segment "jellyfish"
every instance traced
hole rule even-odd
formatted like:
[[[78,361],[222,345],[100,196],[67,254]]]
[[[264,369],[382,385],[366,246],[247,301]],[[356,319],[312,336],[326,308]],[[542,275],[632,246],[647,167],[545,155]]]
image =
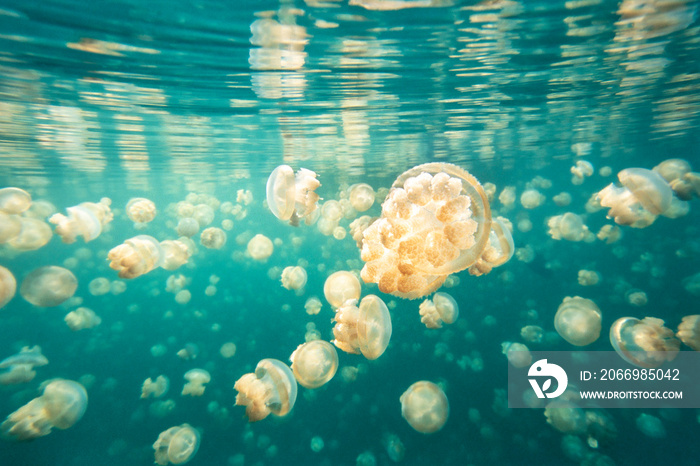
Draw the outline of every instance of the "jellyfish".
[[[622,236],[622,230],[620,227],[611,225],[604,225],[599,231],[596,236],[599,240],[603,241],[607,244],[611,244],[616,242],[620,240]]]
[[[553,200],[555,204],[559,207],[563,207],[567,206],[571,204],[572,199],[571,195],[567,192],[561,192],[553,197]]]
[[[178,235],[186,237],[191,237],[195,235],[199,230],[199,223],[195,219],[188,217],[180,218],[176,227],[176,231]]]
[[[199,227],[204,227],[212,223],[215,217],[215,213],[212,207],[207,204],[198,204],[193,208],[192,218],[198,223]]]
[[[254,373],[246,373],[235,382],[234,389],[238,391],[235,405],[246,406],[246,414],[250,422],[255,422],[263,419],[271,413],[277,416],[284,416],[292,409],[296,400],[297,390],[297,383],[290,368],[280,361],[275,359],[263,359],[257,365]]]
[[[257,234],[247,243],[247,251],[254,260],[262,262],[266,261],[272,254],[274,247],[271,240],[262,234]]]
[[[295,175],[292,168],[287,165],[281,165],[274,169],[267,181],[266,189],[267,203],[271,212],[280,220],[289,220],[291,225],[298,226],[300,219],[309,219],[312,212],[317,209],[319,196],[314,192],[320,185],[315,172],[302,168]]]
[[[156,206],[151,200],[144,198],[131,198],[126,205],[126,213],[130,220],[137,224],[145,224],[150,222],[156,217]]]
[[[346,301],[350,299],[359,300],[361,291],[361,286],[359,281],[355,275],[346,271],[339,271],[330,275],[326,280],[324,284],[324,293],[326,300],[330,303],[333,308],[338,308]]]
[[[142,391],[141,398],[143,399],[152,397],[154,398],[158,398],[166,394],[169,389],[169,379],[163,375],[159,375],[154,382],[150,377],[145,380],[142,386]]]
[[[226,342],[221,346],[219,351],[222,357],[227,358],[225,359],[231,358],[236,354],[237,348],[234,342]]]
[[[26,383],[34,379],[36,375],[36,371],[33,370],[33,366],[30,364],[14,364],[9,367],[7,371],[0,373],[0,385],[10,385]]]
[[[377,283],[381,292],[405,298],[413,299],[427,295],[437,290],[449,275],[468,268],[480,257],[487,243],[491,226],[491,214],[486,194],[476,178],[457,166],[445,163],[430,163],[414,167],[398,177],[382,206],[382,216],[363,231],[361,257],[365,264],[361,272],[362,279],[367,283]]]
[[[170,464],[184,464],[190,461],[198,451],[201,439],[199,431],[185,423],[179,426],[172,427],[161,433],[156,441],[153,445],[155,452],[155,463],[163,466]]]
[[[299,345],[290,357],[292,371],[298,383],[307,388],[317,388],[325,384],[332,379],[338,368],[338,356],[334,346],[326,341],[320,340],[313,340]]]
[[[578,271],[578,276],[577,280],[580,285],[585,286],[593,286],[598,284],[601,278],[600,274],[595,271],[582,269]]]
[[[95,296],[99,296],[104,295],[110,292],[110,288],[111,284],[107,278],[103,277],[97,277],[90,281],[88,288],[91,295]]]
[[[382,355],[388,346],[392,331],[391,318],[386,304],[376,295],[367,295],[360,303],[358,308],[356,299],[347,300],[342,306],[336,309],[333,331],[335,339],[331,342],[338,348],[348,353],[355,354],[362,354],[368,359],[373,360]]]
[[[638,367],[647,368],[655,368],[661,366],[664,362],[674,360],[680,348],[680,341],[674,338],[674,332],[663,325],[664,321],[658,318],[646,317],[641,320],[631,317],[622,317],[613,323],[610,330],[610,341],[616,352],[626,361]]]
[[[536,189],[531,188],[524,191],[521,195],[520,201],[522,206],[526,209],[530,210],[538,207],[544,203],[546,199],[544,195]]]
[[[200,238],[200,243],[205,247],[209,249],[221,249],[225,244],[227,239],[227,235],[222,229],[215,227],[209,227],[202,231]]]
[[[649,414],[643,413],[637,417],[635,422],[637,429],[641,431],[645,435],[651,438],[666,438],[666,429],[659,418]]]
[[[646,305],[648,301],[648,297],[644,291],[636,289],[630,289],[625,294],[625,300],[631,305],[637,307],[641,307]]]
[[[532,356],[528,347],[522,343],[512,342],[503,342],[501,345],[502,349],[502,353],[506,355],[508,361],[513,367],[520,368],[529,367],[532,363]]]
[[[586,426],[586,420],[585,411],[571,401],[563,400],[556,400],[547,404],[544,411],[548,423],[557,430],[564,433],[579,434],[585,432]]]
[[[558,309],[554,319],[554,325],[557,333],[569,343],[576,346],[585,346],[591,344],[599,338],[601,327],[601,312],[597,305],[591,300],[575,296],[577,297],[565,297]]]
[[[365,183],[360,183],[351,186],[349,189],[349,199],[352,206],[357,212],[364,212],[371,208],[375,200],[375,193],[372,187]]]
[[[22,189],[14,187],[9,187],[0,189],[0,211],[9,214],[19,214],[26,211],[31,206],[31,196],[29,193]]]
[[[592,235],[589,231],[587,226],[583,223],[583,219],[579,215],[569,212],[564,214],[551,217],[546,221],[549,228],[548,234],[555,240],[559,240],[563,239],[569,241],[576,242],[588,239]]]
[[[29,273],[24,279],[20,287],[20,293],[25,300],[38,307],[48,307],[57,306],[73,296],[77,288],[78,283],[76,278],[70,270],[61,267],[55,266],[45,266],[36,269]]]
[[[128,239],[122,244],[111,249],[108,254],[109,266],[114,270],[118,271],[118,276],[121,278],[131,279],[142,275],[149,272],[161,264],[163,253],[161,246],[155,238],[147,235],[141,235]]]
[[[69,328],[74,331],[96,327],[101,324],[101,318],[95,314],[94,310],[84,307],[79,307],[66,315],[64,319]]]
[[[111,200],[108,198],[102,198],[99,203],[85,202],[75,206],[67,208],[67,216],[59,213],[54,214],[49,218],[49,222],[56,225],[56,232],[62,239],[64,243],[69,244],[74,243],[79,235],[86,242],[92,241],[100,235],[105,225],[112,221],[113,215],[110,208]]]
[[[210,383],[211,377],[208,371],[201,369],[192,369],[185,373],[184,377],[188,382],[183,387],[181,395],[202,396],[205,390],[205,384]]]
[[[536,343],[540,343],[543,339],[544,333],[543,329],[539,326],[535,325],[528,325],[521,328],[520,334],[523,339],[528,342]]]
[[[192,243],[188,238],[182,238],[179,240],[165,240],[159,243],[161,251],[161,258],[160,267],[166,270],[172,271],[177,269],[188,262],[189,257],[192,255],[192,250],[185,241]]]
[[[514,253],[515,249],[511,231],[506,224],[504,218],[498,217],[493,220],[487,244],[478,260],[468,268],[470,275],[478,276],[490,273],[493,268],[501,266],[510,260]]]
[[[401,409],[402,415],[413,429],[421,433],[429,434],[439,431],[445,424],[449,415],[449,405],[447,397],[441,388],[437,385],[428,381],[419,381],[412,384],[400,397]]]
[[[6,305],[15,295],[16,291],[16,280],[14,276],[11,271],[4,267],[0,265],[0,309]]]
[[[4,212],[0,210],[0,244],[6,243],[17,236],[21,232],[22,226],[21,217],[15,215],[11,215]]]
[[[304,306],[307,314],[311,315],[315,315],[319,313],[322,307],[321,301],[317,297],[313,296],[308,298]]]
[[[678,327],[678,331],[676,335],[684,344],[696,351],[700,351],[700,315],[689,315],[683,317],[681,322]]]
[[[593,165],[589,162],[585,160],[578,160],[574,166],[570,170],[572,174],[572,184],[577,185],[581,185],[586,177],[589,177],[593,175],[594,171]]]
[[[700,197],[700,173],[690,172],[677,179],[670,182],[670,186],[677,197],[681,200],[686,201],[690,200],[694,197]]]
[[[675,158],[673,159],[668,159],[663,161],[653,168],[652,170],[660,175],[667,183],[671,184],[676,180],[681,179],[683,176],[692,171],[691,165],[684,159]]]
[[[428,299],[422,302],[419,307],[419,313],[421,316],[421,321],[428,328],[442,328],[442,323],[451,324],[457,319],[459,312],[459,308],[457,303],[452,296],[443,292],[436,292],[433,297],[432,300]]]
[[[288,266],[282,271],[281,278],[282,286],[289,290],[298,290],[302,289],[305,285],[307,281],[307,274],[306,270],[302,267],[298,266]]]
[[[42,395],[34,399],[11,414],[7,418],[0,426],[0,436],[7,440],[18,441],[29,440],[49,434],[54,427],[64,430],[70,427],[81,419],[87,407],[87,393],[84,387],[77,382],[63,379],[54,379],[45,385]]]
[[[47,244],[51,239],[53,235],[50,227],[44,221],[31,217],[20,217],[20,230],[17,235],[9,239],[7,243],[14,248],[21,251],[27,251],[39,249]]]
[[[27,346],[23,347],[17,354],[10,356],[0,361],[0,369],[6,368],[17,365],[36,367],[47,365],[49,361],[41,352],[41,348],[36,345],[31,348]]]

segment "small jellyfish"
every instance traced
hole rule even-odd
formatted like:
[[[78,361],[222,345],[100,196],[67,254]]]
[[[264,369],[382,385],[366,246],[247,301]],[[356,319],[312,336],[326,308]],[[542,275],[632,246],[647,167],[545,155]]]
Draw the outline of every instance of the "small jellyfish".
[[[322,303],[317,297],[313,296],[308,298],[305,304],[305,310],[307,314],[311,315],[315,315],[319,313],[322,307]]]
[[[307,280],[307,274],[306,270],[302,267],[298,266],[288,266],[282,271],[281,278],[282,286],[289,290],[299,290],[303,288],[306,284]]]
[[[600,275],[597,271],[589,270],[582,269],[578,271],[578,283],[583,286],[592,286],[597,285],[600,281]]]
[[[589,231],[588,227],[583,223],[583,219],[578,215],[570,212],[564,214],[551,217],[546,221],[549,228],[548,232],[549,236],[556,240],[564,239],[569,241],[576,242],[588,239],[592,235]]]
[[[324,293],[326,300],[330,303],[333,308],[338,308],[346,301],[350,299],[360,300],[361,286],[359,281],[355,275],[346,271],[339,271],[330,275],[326,280],[324,284]]]
[[[377,295],[367,295],[360,303],[360,307],[356,306],[358,300],[352,299],[347,301],[336,310],[333,332],[335,339],[331,342],[338,348],[348,353],[355,354],[363,354],[366,358],[371,360],[376,359],[383,354],[389,343],[392,331],[390,315],[386,305]]]
[[[212,207],[207,204],[197,204],[194,208],[192,218],[197,221],[199,227],[204,227],[212,223],[215,217],[215,213]]]
[[[421,316],[421,321],[428,328],[442,328],[442,323],[451,324],[457,319],[459,312],[459,308],[457,303],[451,295],[441,292],[436,292],[433,297],[432,300],[428,299],[422,302],[419,307],[419,313]]]
[[[166,240],[159,243],[161,251],[161,256],[160,267],[166,270],[172,271],[177,269],[188,262],[189,257],[192,255],[192,248],[187,244],[192,242],[187,238],[182,238],[179,240]]]
[[[659,418],[649,414],[643,413],[637,417],[635,422],[637,429],[645,435],[651,438],[666,438],[666,429]]]
[[[544,203],[546,199],[544,195],[536,189],[532,188],[524,191],[521,195],[520,200],[521,204],[524,208],[529,210],[534,209],[540,206]]]
[[[628,290],[625,294],[625,300],[631,305],[637,307],[641,307],[646,305],[648,301],[648,297],[644,291],[636,289],[631,289],[633,290]]]
[[[144,198],[131,198],[126,205],[126,213],[130,220],[138,224],[143,224],[151,222],[156,217],[156,206],[151,200]]]
[[[674,360],[680,348],[680,341],[674,338],[674,332],[663,326],[664,321],[658,318],[646,317],[641,320],[631,317],[622,317],[613,323],[610,330],[610,341],[616,352],[626,361],[638,367],[647,368],[655,368],[661,366],[664,362]]]
[[[548,423],[557,430],[564,433],[578,434],[584,432],[586,428],[586,418],[585,411],[571,401],[563,400],[556,400],[547,404],[544,411]]]
[[[16,280],[13,274],[6,268],[0,265],[0,308],[4,307],[15,295],[16,291]]]
[[[252,258],[257,261],[264,262],[272,255],[274,248],[272,241],[262,234],[257,234],[247,243],[247,251]]]
[[[31,202],[31,196],[29,193],[22,189],[14,187],[9,187],[0,189],[0,211],[9,214],[19,214],[29,209]]]
[[[292,371],[298,383],[307,388],[316,388],[323,385],[332,379],[338,368],[338,356],[334,347],[326,341],[320,340],[313,340],[300,345],[297,348],[290,357]]]
[[[585,160],[578,160],[574,166],[570,170],[572,174],[572,184],[577,185],[581,185],[586,177],[592,176],[594,172],[594,168],[592,164]]]
[[[561,192],[553,197],[553,200],[555,204],[559,207],[565,207],[571,204],[572,199],[571,195],[567,192]]]
[[[557,333],[569,343],[576,346],[585,346],[591,344],[599,338],[601,327],[601,312],[597,305],[591,300],[579,297],[565,297],[558,309],[554,319],[554,325]]]
[[[676,335],[684,344],[696,351],[700,351],[700,315],[689,315],[683,317],[681,322],[678,327],[678,331]]]
[[[225,359],[231,358],[236,354],[237,348],[234,342],[226,342],[221,346],[219,351],[222,357],[227,358]]]
[[[225,244],[227,239],[227,235],[222,229],[215,227],[209,227],[202,231],[200,238],[200,243],[205,247],[209,249],[221,249]]]
[[[520,368],[529,367],[532,363],[532,356],[528,347],[523,344],[515,342],[503,342],[501,345],[502,349],[502,353],[506,355],[508,361],[513,367]]]
[[[79,331],[79,330],[92,328],[101,324],[101,318],[92,310],[85,307],[79,307],[66,315],[64,319],[69,328],[74,331]]]
[[[45,266],[36,269],[29,273],[24,279],[20,287],[20,293],[25,300],[38,307],[48,307],[57,306],[73,296],[77,288],[78,283],[76,277],[67,269],[56,266]]]
[[[17,354],[7,357],[0,362],[0,368],[6,368],[17,365],[21,365],[33,367],[40,367],[48,364],[48,360],[41,352],[41,348],[36,345],[31,348],[27,346],[23,347]]]
[[[179,236],[190,237],[194,236],[199,230],[199,223],[194,219],[190,217],[183,217],[185,218],[180,218],[176,227],[176,231]]]
[[[190,461],[197,452],[200,444],[200,432],[186,423],[179,426],[172,427],[161,433],[156,441],[153,445],[155,452],[155,462],[162,466],[170,464],[184,464]]]
[[[166,394],[169,389],[170,383],[168,378],[163,375],[159,375],[154,382],[150,377],[145,380],[142,386],[142,391],[141,398],[143,399],[152,397],[153,398],[158,398]]]
[[[445,424],[449,415],[449,404],[446,396],[442,389],[437,385],[428,381],[419,381],[412,384],[400,397],[401,409],[402,416],[416,431],[427,434],[439,431]]]
[[[155,238],[147,235],[141,235],[128,239],[122,244],[110,250],[108,254],[109,266],[114,270],[118,271],[118,277],[130,279],[143,275],[160,266],[163,256],[163,252],[161,246]]]
[[[69,244],[75,242],[77,237],[81,236],[85,242],[92,241],[100,235],[105,225],[112,221],[113,215],[110,208],[111,200],[108,198],[102,198],[99,203],[85,202],[80,204],[66,209],[68,216],[58,213],[53,215],[49,218],[49,222],[56,225],[56,234],[60,236],[64,243]]]
[[[599,240],[603,241],[607,244],[611,244],[616,242],[620,240],[622,236],[622,230],[620,227],[611,225],[604,225],[599,231],[596,236]]]
[[[351,186],[349,190],[349,199],[352,206],[357,212],[364,212],[371,208],[375,200],[375,193],[372,187],[365,183],[360,183]]]
[[[80,384],[74,381],[62,379],[55,379],[44,386],[42,395],[34,399],[11,414],[7,418],[0,426],[0,435],[5,439],[15,441],[29,440],[49,434],[54,427],[61,429],[67,429],[81,419],[87,407],[88,398],[85,388]]]
[[[38,249],[46,245],[51,239],[53,235],[50,227],[41,220],[29,217],[20,217],[20,223],[21,227],[17,235],[7,241],[8,244],[14,248],[21,251],[29,251]]]
[[[110,292],[111,282],[107,278],[103,277],[97,277],[90,281],[88,288],[91,295],[95,296],[99,296],[104,295]]]
[[[234,389],[238,391],[236,398],[236,405],[246,406],[246,414],[250,422],[255,422],[263,419],[271,413],[277,416],[284,416],[292,409],[296,400],[297,390],[297,382],[290,368],[280,361],[275,359],[263,359],[257,365],[254,373],[245,374],[235,382]]]
[[[209,372],[203,369],[192,369],[185,373],[184,377],[188,382],[183,387],[181,395],[202,396],[205,390],[205,384],[209,383],[211,379]]]
[[[280,220],[289,220],[291,225],[298,226],[300,219],[308,219],[317,207],[318,195],[314,192],[320,185],[315,172],[302,168],[295,175],[292,168],[287,165],[279,165],[269,176],[266,187],[266,196],[269,209]]]

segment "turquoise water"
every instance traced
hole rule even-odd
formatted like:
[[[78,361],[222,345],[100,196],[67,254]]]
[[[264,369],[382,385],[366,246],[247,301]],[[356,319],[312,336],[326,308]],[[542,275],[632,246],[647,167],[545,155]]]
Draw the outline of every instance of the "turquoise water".
[[[18,293],[0,312],[0,359],[37,344],[49,361],[28,383],[0,386],[0,420],[40,394],[42,382],[58,377],[82,382],[90,397],[84,417],[71,427],[28,442],[0,441],[0,465],[117,465],[153,463],[153,443],[167,428],[187,423],[201,431],[201,445],[190,464],[392,464],[387,439],[398,438],[406,450],[399,464],[661,464],[697,464],[697,409],[607,410],[618,434],[605,437],[586,431],[568,435],[548,425],[542,409],[506,409],[507,361],[500,348],[503,341],[525,342],[533,350],[573,350],[554,330],[553,316],[566,295],[593,299],[602,311],[602,336],[586,349],[611,350],[607,329],[618,317],[659,317],[674,331],[684,316],[698,313],[698,298],[686,280],[700,271],[699,200],[689,201],[689,214],[675,219],[661,217],[643,230],[623,226],[619,242],[552,240],[546,219],[569,211],[580,215],[592,234],[613,223],[602,211],[586,212],[585,203],[627,167],[652,168],[667,158],[684,158],[700,172],[700,5],[693,1],[410,1],[160,2],[96,1],[0,2],[0,187],[19,187],[65,214],[68,207],[109,197],[114,218],[93,241],[64,244],[55,233],[46,246],[25,252],[0,244],[0,264],[17,277]],[[249,424],[232,385],[265,357],[287,361],[313,324],[323,340],[332,340],[333,312],[322,292],[326,277],[338,270],[360,271],[364,264],[351,234],[339,240],[321,233],[316,225],[293,227],[275,218],[264,202],[267,177],[280,163],[317,172],[321,202],[346,198],[349,185],[364,182],[383,193],[403,171],[425,162],[452,162],[497,189],[490,208],[512,222],[516,257],[480,278],[461,270],[441,290],[456,298],[461,314],[454,324],[427,330],[417,314],[421,300],[406,300],[380,292],[375,284],[362,284],[362,295],[377,294],[389,305],[394,332],[386,352],[375,361],[339,351],[340,370],[328,384],[313,390],[301,387],[290,415]],[[221,250],[206,249],[194,235],[197,252],[177,271],[158,269],[131,280],[119,279],[106,258],[111,249],[141,233],[161,241],[178,239],[176,204],[186,200],[211,203],[216,214],[210,226],[234,223]],[[450,417],[439,433],[416,433],[401,416],[400,395],[418,379],[439,383],[449,399]],[[18,288],[30,271],[49,264],[71,269],[79,282],[74,297],[55,307],[39,308],[22,299]],[[128,200],[139,196],[151,199],[158,209],[154,220],[138,230],[125,212]],[[212,376],[202,397],[180,396],[184,373],[193,368],[205,368]],[[90,308],[102,319],[97,327],[73,332],[63,317],[81,305]],[[309,281],[299,294],[281,287],[279,273],[289,265],[304,265]],[[274,253],[262,263],[246,255],[246,242],[257,233],[275,240]],[[140,399],[143,380],[160,375],[170,378],[170,391],[159,399]],[[651,438],[636,427],[641,413],[658,417],[666,430],[663,438]],[[165,284],[175,273],[185,276],[191,301],[180,305]],[[89,283],[98,276],[126,286],[122,293],[91,294]],[[596,169],[582,184],[573,184],[570,169],[584,159]],[[537,208],[525,209],[519,196],[533,186],[546,198]],[[536,324],[546,332],[542,344],[523,341],[519,329]],[[581,269],[598,271],[602,280],[595,286],[581,286],[576,278]],[[313,295],[324,303],[319,315],[307,315],[303,304]],[[626,298],[631,289],[644,291],[648,303],[636,307]],[[506,186],[515,188],[516,202],[510,207],[497,199]],[[184,360],[175,353],[193,343],[199,350],[195,359]],[[228,341],[237,345],[234,357],[224,358],[219,349]],[[552,198],[563,191],[572,195],[570,205],[560,206]],[[174,400],[174,409],[160,414],[153,403]],[[241,207],[238,218],[220,207],[225,201]],[[238,202],[238,190],[250,190],[252,203]],[[381,198],[365,214],[380,216]],[[324,448],[313,452],[311,441],[321,436]],[[601,439],[597,448],[587,446],[588,435]],[[355,380],[341,375],[343,369],[357,372]],[[214,294],[204,293],[218,276]],[[563,445],[581,445],[577,455]],[[347,232],[351,219],[338,222]]]

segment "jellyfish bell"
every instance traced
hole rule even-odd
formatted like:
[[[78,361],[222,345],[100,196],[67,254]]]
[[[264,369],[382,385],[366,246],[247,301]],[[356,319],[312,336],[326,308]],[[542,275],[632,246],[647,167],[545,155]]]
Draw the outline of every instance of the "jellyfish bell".
[[[563,214],[551,217],[546,221],[549,228],[548,235],[557,241],[562,239],[575,242],[586,240],[591,234],[580,216],[571,212],[567,212]]]
[[[6,243],[17,236],[22,231],[22,223],[20,216],[8,214],[0,210],[0,244]]]
[[[200,243],[205,247],[209,249],[221,249],[225,244],[227,239],[227,235],[222,229],[215,227],[209,227],[202,231],[200,238]]]
[[[16,291],[16,280],[14,276],[10,270],[0,265],[0,309],[4,307],[15,295]]]
[[[30,217],[20,217],[20,223],[21,227],[17,235],[9,239],[7,243],[14,248],[21,251],[27,251],[39,249],[47,244],[51,239],[53,235],[50,227],[44,221]]]
[[[306,284],[307,280],[307,274],[306,270],[302,267],[298,266],[288,266],[282,271],[281,278],[281,282],[283,287],[289,290],[299,290],[303,288]]]
[[[144,198],[131,198],[126,205],[126,212],[129,219],[136,223],[144,224],[152,221],[155,217],[157,212],[155,204],[151,200]]]
[[[251,238],[247,245],[247,252],[254,260],[262,262],[266,261],[272,254],[274,250],[274,246],[271,240],[262,234],[257,234],[252,238]]]
[[[355,299],[346,301],[342,306],[336,309],[333,332],[335,338],[332,342],[335,346],[344,351],[353,354],[363,354],[366,358],[371,360],[376,359],[384,353],[390,341],[392,330],[390,315],[385,303],[375,295],[367,295],[360,303],[359,308]]]
[[[114,270],[118,271],[118,277],[130,279],[143,275],[160,266],[162,262],[163,253],[162,248],[156,239],[147,235],[138,235],[111,249],[108,254],[109,266]]]
[[[314,192],[320,185],[315,172],[303,168],[299,169],[295,175],[293,169],[287,165],[280,165],[273,170],[268,179],[266,186],[266,197],[268,206],[271,212],[280,220],[289,220],[292,225],[298,225],[300,219],[304,219],[317,209],[317,203],[319,196]]]
[[[198,451],[201,439],[199,431],[186,423],[179,426],[172,427],[161,433],[156,441],[153,445],[155,452],[155,463],[164,466],[170,464],[184,464],[190,461]]]
[[[101,318],[92,310],[85,307],[79,307],[66,315],[64,320],[70,329],[74,331],[96,327],[101,324]]]
[[[31,202],[31,196],[29,193],[22,189],[14,187],[0,188],[0,211],[9,214],[19,214],[29,209]]]
[[[25,300],[38,307],[49,307],[56,306],[73,296],[77,288],[78,283],[76,278],[70,270],[61,267],[55,266],[45,266],[36,269],[29,273],[24,279],[20,287],[20,293]]]
[[[360,300],[361,287],[360,282],[355,275],[347,271],[337,271],[330,275],[326,280],[324,284],[324,296],[333,308],[338,308],[346,301],[350,299]]]
[[[652,169],[652,170],[660,175],[666,182],[670,184],[674,181],[681,178],[692,170],[691,166],[688,161],[678,158],[664,160]]]
[[[520,368],[529,367],[532,363],[532,356],[528,347],[522,343],[514,342],[503,342],[501,345],[502,353],[506,355],[508,361],[513,367]]]
[[[359,184],[352,185],[349,190],[349,200],[353,208],[358,212],[364,212],[371,208],[375,200],[375,193],[372,187],[365,183],[357,183]]]
[[[255,422],[263,419],[269,415],[284,416],[292,409],[296,400],[297,390],[297,383],[293,373],[290,368],[280,361],[275,359],[263,359],[257,365],[254,373],[245,374],[235,382],[234,389],[238,391],[235,405],[246,406],[246,414],[250,422]]]
[[[445,424],[449,415],[449,405],[448,400],[445,394],[439,386],[429,381],[419,381],[412,384],[400,397],[401,409],[402,415],[413,429],[421,433],[429,434],[439,431]]]
[[[185,217],[179,219],[176,229],[177,234],[181,236],[190,237],[194,236],[199,230],[199,223],[194,219],[190,217]]]
[[[338,356],[334,346],[326,341],[320,340],[314,340],[301,344],[297,348],[290,357],[292,371],[298,383],[307,388],[317,388],[323,385],[332,379],[338,368]]]
[[[429,298],[419,305],[419,313],[421,316],[421,322],[425,324],[427,328],[441,328],[443,323],[448,324],[452,324],[457,318],[459,314],[459,308],[457,303],[452,296],[443,292],[436,292],[431,301]]]
[[[675,338],[673,331],[663,326],[664,321],[658,318],[646,317],[641,320],[631,317],[622,317],[614,322],[610,329],[610,341],[616,352],[627,362],[641,368],[657,368],[666,362],[675,359],[680,348],[680,341]]]
[[[182,240],[165,240],[159,243],[162,254],[162,258],[160,263],[160,267],[166,270],[172,271],[177,269],[188,262],[188,260],[192,253],[190,248],[186,242]]]
[[[547,404],[544,411],[548,423],[557,430],[564,433],[583,433],[586,428],[586,418],[584,410],[571,401],[563,400],[555,400]]]
[[[601,327],[601,312],[597,305],[591,300],[575,296],[577,297],[565,297],[558,309],[554,319],[554,325],[557,333],[569,343],[576,346],[585,346],[591,344],[599,338]]]

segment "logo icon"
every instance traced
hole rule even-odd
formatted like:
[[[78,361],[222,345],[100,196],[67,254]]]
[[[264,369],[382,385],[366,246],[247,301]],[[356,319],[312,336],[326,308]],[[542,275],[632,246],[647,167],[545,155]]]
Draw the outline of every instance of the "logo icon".
[[[568,383],[568,377],[565,371],[559,365],[548,363],[546,359],[541,359],[532,364],[528,371],[528,377],[549,377],[544,382],[541,387],[536,379],[532,378],[528,379],[534,391],[538,398],[555,398],[564,393]],[[555,391],[548,393],[552,383],[552,378],[556,379],[557,383],[557,387]]]

